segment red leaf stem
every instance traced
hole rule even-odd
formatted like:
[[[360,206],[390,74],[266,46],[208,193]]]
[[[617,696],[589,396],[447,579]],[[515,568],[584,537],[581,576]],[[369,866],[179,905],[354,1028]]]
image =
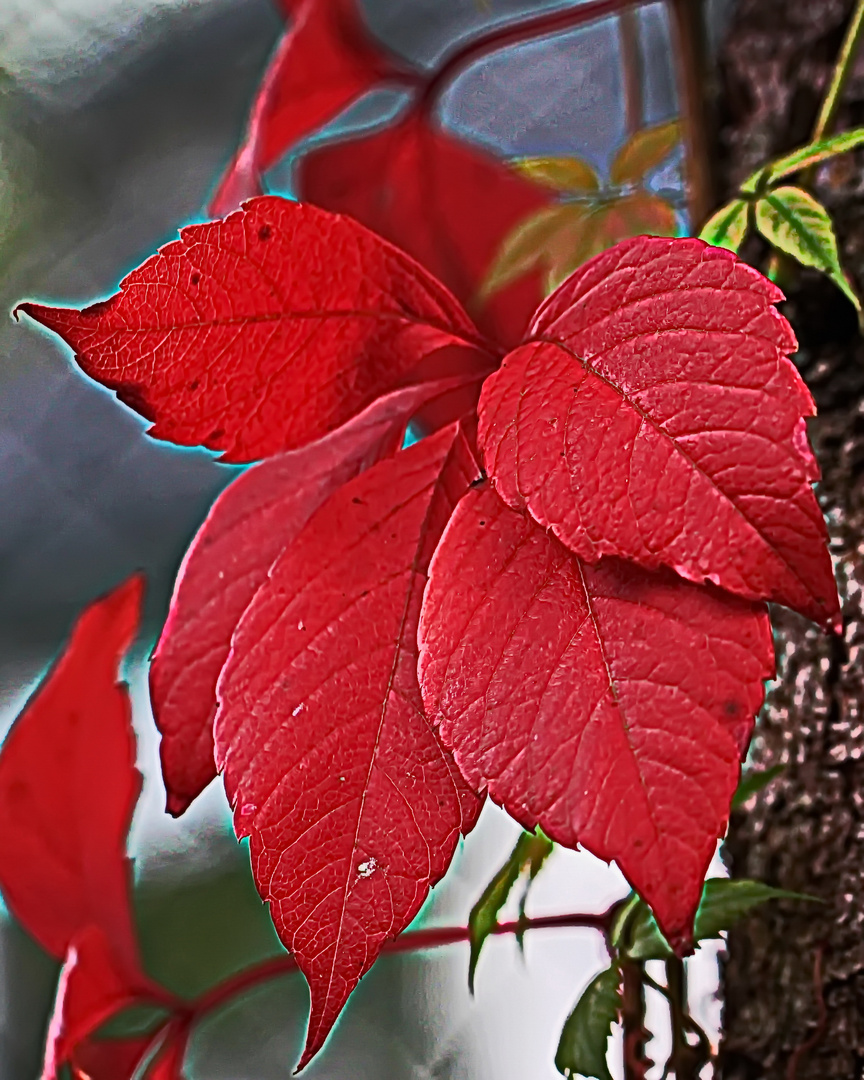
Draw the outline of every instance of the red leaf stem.
[[[290,954],[267,960],[243,970],[204,993],[193,1003],[192,1012],[196,1021],[222,1007],[239,995],[267,981],[299,970],[296,962]],[[572,913],[509,921],[498,924],[490,933],[497,935],[515,934],[530,930],[570,928],[589,928],[605,933],[608,929],[617,904],[600,913]],[[383,946],[382,953],[395,954],[420,951],[470,941],[470,929],[466,926],[436,927],[406,932]]]

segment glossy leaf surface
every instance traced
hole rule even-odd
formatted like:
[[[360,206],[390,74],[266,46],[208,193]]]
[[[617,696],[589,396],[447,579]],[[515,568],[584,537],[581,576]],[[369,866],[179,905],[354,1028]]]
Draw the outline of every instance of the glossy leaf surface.
[[[649,572],[610,558],[590,568],[527,515],[509,509],[487,484],[470,492],[459,504],[433,560],[420,623],[420,678],[425,704],[470,785],[488,793],[528,830],[539,824],[548,837],[571,848],[579,844],[605,860],[616,860],[625,876],[652,907],[669,940],[686,952],[706,870],[726,822],[755,715],[763,702],[763,681],[773,673],[773,647],[765,608],[708,587],[687,584],[669,571]]]
[[[840,265],[836,238],[830,217],[826,209],[808,193],[800,188],[785,186],[772,191],[757,202],[755,208],[755,219],[758,230],[774,247],[791,256],[804,265],[815,267],[827,274],[860,312],[861,306]]]
[[[0,750],[0,888],[11,911],[35,939],[53,956],[63,959],[74,940],[88,926],[98,926],[109,942],[117,962],[127,971],[136,971],[138,955],[130,903],[131,868],[126,857],[126,836],[140,787],[140,778],[135,768],[135,745],[127,688],[117,681],[118,666],[137,629],[143,581],[135,577],[86,609],[76,624],[65,650],[14,724]]]
[[[293,24],[277,46],[252,107],[245,140],[220,185],[211,205],[211,213],[220,217],[238,208],[244,200],[261,194],[260,176],[295,143],[331,119],[351,103],[382,80],[406,74],[406,69],[373,40],[366,26],[356,0],[304,0],[292,6]]]
[[[216,775],[213,736],[217,679],[229,652],[232,632],[279,554],[332,492],[364,469],[399,449],[408,419],[425,403],[464,382],[453,378],[404,388],[382,397],[333,433],[303,448],[270,458],[241,474],[217,499],[183,560],[166,624],[152,658],[150,673],[151,699],[156,723],[162,735],[160,751],[169,813],[180,815]]]
[[[524,278],[485,301],[478,294],[505,237],[519,224],[548,203],[551,193],[521,176],[486,151],[447,133],[422,115],[413,114],[380,132],[314,150],[300,162],[297,175],[301,197],[331,210],[351,215],[369,228],[405,250],[436,276],[465,304],[481,331],[508,348],[520,340],[542,295],[538,278]]]
[[[744,200],[733,200],[733,201],[722,207],[705,223],[699,235],[702,240],[711,245],[725,248],[736,253],[747,232],[749,221],[749,204]]]
[[[805,418],[816,410],[810,395],[787,355],[797,347],[791,328],[773,305],[783,296],[776,287],[729,252],[692,239],[668,240],[641,238],[618,245],[574,274],[540,307],[531,327],[532,342],[512,352],[484,385],[479,406],[479,437],[487,471],[501,496],[513,507],[524,508],[589,563],[611,554],[653,569],[665,564],[690,581],[708,580],[750,599],[773,599],[833,628],[839,624],[839,606],[823,519],[811,485],[820,475],[807,439]]]
[[[224,461],[250,461],[307,444],[341,425],[383,393],[411,380],[411,371],[435,350],[477,341],[477,331],[449,292],[410,258],[353,221],[280,198],[262,196],[222,221],[186,227],[180,237],[125,278],[117,295],[82,311],[24,304],[19,308],[59,335],[75,350],[80,367],[153,423],[150,435],[184,445],[203,445],[223,452]]]
[[[593,1077],[597,1080],[612,1080],[606,1059],[607,1044],[613,1024],[617,1022],[621,1006],[620,972],[617,966],[610,966],[594,978],[584,991],[563,1028],[555,1058],[556,1068],[565,1076]]]
[[[333,494],[279,558],[239,624],[218,688],[220,710],[216,719],[217,762],[223,771],[239,837],[249,836],[254,875],[280,935],[309,980],[312,1002],[304,1065],[322,1044],[354,986],[371,965],[386,940],[397,935],[417,913],[430,888],[446,871],[460,833],[473,826],[479,806],[424,715],[416,673],[416,630],[428,562],[454,505],[478,471],[456,427],[424,440],[369,469]]]

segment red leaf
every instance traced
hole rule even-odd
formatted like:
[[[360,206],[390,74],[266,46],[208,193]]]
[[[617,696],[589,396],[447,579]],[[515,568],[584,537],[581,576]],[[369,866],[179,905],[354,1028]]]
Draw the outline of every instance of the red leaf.
[[[10,731],[0,752],[0,887],[13,914],[47,951],[60,959],[83,928],[96,925],[105,933],[118,964],[137,972],[138,953],[130,903],[130,867],[125,854],[126,835],[140,787],[140,778],[134,767],[135,745],[126,686],[117,682],[117,666],[137,629],[143,583],[137,576],[88,608],[78,620],[66,649]]]
[[[550,201],[550,192],[516,174],[488,152],[444,132],[421,110],[415,109],[407,118],[378,133],[313,150],[299,163],[298,182],[302,197],[330,210],[347,213],[409,253],[447,285],[466,306],[483,332],[506,347],[514,346],[523,336],[530,317],[542,296],[539,274],[527,276],[484,302],[477,296],[503,241],[516,226]]]
[[[114,297],[81,311],[24,304],[19,308],[58,334],[78,353],[77,361],[88,375],[116,391],[120,399],[153,422],[151,435],[183,445],[201,444],[224,453],[224,461],[249,461],[306,444],[345,422],[384,392],[411,381],[411,370],[434,351],[460,344],[474,354],[478,334],[459,305],[442,286],[411,259],[354,222],[308,206],[273,197],[255,199],[224,221],[186,227],[180,236],[127,277]]]
[[[49,1027],[42,1080],[56,1080],[62,1065],[74,1061],[79,1068],[84,1066],[82,1059],[97,1056],[87,1045],[87,1039],[107,1020],[122,1009],[138,1004],[161,1003],[165,1000],[145,977],[118,964],[112,945],[98,926],[88,926],[75,936],[70,946],[60,977],[54,1011]],[[130,1047],[122,1047],[113,1058],[115,1065],[121,1065],[133,1052]],[[110,1080],[123,1080],[127,1074],[115,1072]]]
[[[211,205],[211,213],[221,216],[237,208],[243,200],[260,193],[260,174],[277,161],[294,143],[341,112],[351,102],[385,79],[411,77],[408,68],[389,55],[369,32],[354,0],[306,0],[289,4],[282,0],[285,12],[295,19],[276,49],[252,107],[245,141],[222,181]]]
[[[420,623],[420,679],[426,707],[468,781],[478,793],[485,790],[529,830],[539,825],[553,839],[571,848],[579,844],[605,860],[615,859],[636,890],[650,903],[665,934],[680,951],[688,948],[704,875],[725,824],[753,720],[763,700],[762,681],[773,674],[773,648],[766,609],[708,587],[683,582],[668,570],[648,572],[614,559],[589,568],[525,514],[508,509],[488,485],[467,494],[457,508],[433,560]]]
[[[370,468],[332,495],[280,557],[239,624],[219,685],[220,710],[216,719],[217,758],[234,811],[237,835],[250,837],[253,873],[283,942],[294,955],[311,986],[311,1017],[301,1067],[318,1051],[348,997],[387,940],[396,936],[417,913],[430,888],[447,870],[460,832],[473,826],[479,807],[423,714],[416,672],[416,628],[429,559],[454,505],[477,470],[458,430],[453,426]]]
[[[186,1050],[186,1040],[185,1035],[172,1040],[162,1050],[147,1074],[146,1080],[184,1080],[183,1066]]]
[[[419,406],[464,383],[465,379],[454,378],[397,390],[379,399],[342,427],[306,447],[264,461],[241,475],[218,497],[186,555],[178,577],[168,619],[153,656],[150,674],[151,698],[157,725],[162,733],[161,756],[169,812],[179,816],[216,775],[213,739],[217,679],[228,654],[233,630],[281,550],[293,540],[311,516],[333,491],[370,465],[396,451],[401,444],[407,421]]]
[[[530,331],[535,341],[513,352],[483,386],[480,404],[480,441],[487,469],[499,493],[512,507],[523,507],[581,557],[593,563],[603,555],[617,555],[652,569],[665,564],[692,581],[709,580],[746,598],[777,601],[831,627],[839,621],[839,603],[827,546],[825,525],[810,484],[820,475],[807,439],[805,418],[815,412],[812,399],[787,355],[797,347],[790,326],[773,306],[783,296],[777,288],[731,253],[692,239],[641,239],[621,243],[577,270],[539,309]]]

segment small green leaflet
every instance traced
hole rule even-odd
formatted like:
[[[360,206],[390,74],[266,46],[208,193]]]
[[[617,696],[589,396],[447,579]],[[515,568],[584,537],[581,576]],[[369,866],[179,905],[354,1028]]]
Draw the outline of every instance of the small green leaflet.
[[[613,1023],[617,1022],[621,1006],[620,984],[621,978],[619,968],[613,965],[596,976],[585,990],[564,1025],[555,1058],[556,1068],[565,1076],[579,1075],[597,1080],[612,1080],[606,1060],[607,1045]]]
[[[528,178],[551,188],[574,193],[598,191],[600,184],[599,179],[594,169],[582,159],[570,156],[559,157],[537,157],[520,159],[512,163],[514,168]]]
[[[481,950],[486,939],[496,928],[499,914],[512,889],[524,872],[528,874],[528,882],[520,906],[520,914],[524,909],[527,888],[536,877],[553,847],[553,843],[539,831],[535,834],[525,832],[521,835],[508,859],[491,880],[470,913],[469,922],[470,941],[469,988],[472,994],[474,990],[474,977]]]
[[[840,267],[836,240],[830,218],[824,207],[804,190],[787,185],[765,195],[755,204],[756,227],[775,248],[795,258],[804,265],[815,267],[828,275],[860,312],[862,307]]]
[[[637,183],[661,164],[671,153],[681,140],[681,126],[680,121],[675,120],[637,130],[621,147],[616,154],[610,166],[610,181],[615,186]]]
[[[713,878],[705,883],[702,899],[695,920],[694,941],[698,942],[718,937],[753,908],[771,899],[819,901],[813,897],[772,887],[760,882],[743,879]],[[640,961],[670,958],[673,954],[646,904],[640,900],[628,923],[629,938],[626,944],[627,957]]]
[[[736,253],[746,234],[748,227],[748,203],[743,200],[734,200],[721,208],[704,225],[699,235],[700,239],[713,246],[726,248]]]
[[[864,143],[864,128],[858,128],[804,146],[762,167],[745,180],[740,190],[746,193],[755,193],[784,177],[849,151]]]
[[[742,777],[732,799],[731,806],[732,810],[740,809],[750,797],[759,792],[784,771],[784,765],[777,765],[763,770],[748,770]]]
[[[545,259],[548,251],[553,247],[555,238],[561,229],[584,217],[588,212],[588,208],[578,204],[558,204],[543,208],[517,226],[505,239],[480,290],[480,298],[486,298],[531,270]]]

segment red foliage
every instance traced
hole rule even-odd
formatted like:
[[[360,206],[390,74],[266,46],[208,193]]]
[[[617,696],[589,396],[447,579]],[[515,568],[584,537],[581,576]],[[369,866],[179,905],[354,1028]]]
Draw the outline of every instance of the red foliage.
[[[686,584],[669,571],[653,573],[611,558],[590,567],[525,514],[510,510],[487,484],[460,501],[433,561],[420,624],[420,678],[425,705],[466,779],[478,793],[487,792],[529,830],[539,825],[549,837],[571,848],[579,844],[605,860],[615,859],[632,885],[650,901],[661,928],[675,948],[688,950],[704,876],[726,822],[755,715],[763,701],[763,680],[773,675],[773,646],[766,606],[740,600],[711,587]]]
[[[484,386],[479,408],[480,436],[486,467],[499,493],[513,507],[525,507],[577,554],[592,562],[605,555],[621,556],[651,569],[665,564],[690,581],[711,581],[745,597],[779,602],[833,628],[839,618],[839,603],[827,546],[827,531],[811,485],[820,475],[806,437],[805,418],[816,412],[812,398],[787,355],[797,347],[790,326],[773,305],[783,297],[778,289],[728,251],[706,247],[702,241],[639,238],[621,243],[579,269],[540,307],[529,330],[533,342],[512,353]]]
[[[252,107],[245,140],[222,181],[209,209],[217,217],[236,209],[245,199],[261,194],[260,175],[300,139],[334,117],[351,102],[386,79],[411,77],[406,67],[385,51],[371,36],[354,0],[281,0],[286,14],[293,17],[293,24],[278,45]]]
[[[117,682],[117,668],[137,629],[143,582],[135,577],[84,611],[62,656],[7,735],[0,757],[0,887],[13,914],[47,951],[64,962],[46,1049],[43,1080],[55,1080],[62,1065],[71,1064],[75,1075],[89,1075],[121,1080],[131,1075],[138,1060],[133,1043],[108,1051],[91,1039],[96,1029],[116,1011],[138,1002],[174,1005],[173,999],[148,979],[140,967],[131,901],[131,872],[125,850],[126,836],[140,787],[126,685]]]
[[[313,150],[299,162],[298,183],[301,196],[328,210],[348,214],[409,253],[434,274],[464,303],[480,330],[509,348],[522,339],[531,315],[543,296],[539,274],[530,274],[485,300],[478,293],[505,235],[551,200],[549,191],[521,177],[487,152],[443,131],[425,111],[415,111],[396,124],[380,132]]]
[[[280,935],[310,982],[311,1016],[302,1066],[318,1050],[352,990],[388,940],[405,928],[448,866],[459,836],[473,826],[479,807],[424,715],[417,678],[417,625],[428,564],[453,507],[478,471],[458,428],[452,426],[377,465],[337,490],[283,551],[239,623],[218,688],[220,707],[215,724],[217,758],[234,811],[237,836],[249,836],[254,875]]]
[[[156,258],[103,314],[35,311],[78,345],[82,366],[104,378],[122,364],[152,408],[155,433],[183,442],[203,439],[217,409],[228,455],[251,456],[302,444],[347,420],[319,442],[273,457],[240,477],[217,501],[185,563],[151,676],[171,810],[179,813],[214,774],[213,748],[235,811],[236,832],[250,837],[254,874],[281,936],[310,981],[312,1010],[304,1064],[321,1045],[349,994],[385,943],[411,920],[477,812],[475,793],[488,792],[522,822],[619,862],[679,951],[686,951],[705,869],[722,830],[772,658],[764,600],[783,601],[831,625],[839,613],[821,519],[810,485],[817,473],[803,427],[813,404],[787,357],[795,338],[775,307],[777,289],[729,254],[688,239],[625,241],[584,266],[539,308],[527,337],[486,380],[479,403],[479,438],[491,484],[463,500],[435,559],[422,617],[424,713],[417,676],[417,630],[427,569],[454,507],[477,472],[468,448],[478,412],[405,451],[395,451],[407,417],[462,379],[465,400],[448,399],[430,428],[469,405],[494,358],[450,294],[414,262],[345,217],[260,198],[226,221],[197,228]],[[230,324],[212,308],[246,311],[214,345],[175,338],[160,366],[129,327],[158,317],[185,333],[178,280],[218,243],[233,260],[224,291],[197,309],[220,334]],[[263,225],[269,250],[282,253],[266,272],[290,297],[246,269]],[[170,282],[165,305],[133,285],[141,277]],[[286,321],[290,356],[261,337],[262,311],[271,335]],[[191,378],[206,381],[204,395],[183,396]],[[312,334],[295,327],[310,312],[319,320]],[[287,269],[316,252],[301,276]]]
[[[408,419],[421,405],[466,381],[455,377],[401,389],[380,398],[352,420],[326,437],[301,449],[273,457],[246,471],[218,497],[187,553],[179,575],[169,615],[151,662],[150,687],[155,719],[162,736],[161,759],[169,812],[179,816],[216,775],[213,736],[217,680],[228,655],[233,631],[278,556],[332,492],[370,465],[396,451],[401,445]]]
[[[416,262],[360,225],[309,206],[264,196],[220,222],[192,226],[124,279],[116,296],[81,311],[25,303],[18,308],[60,335],[75,351],[83,370],[152,422],[151,435],[183,445],[203,445],[223,452],[223,461],[250,461],[306,444],[339,426],[386,392],[412,381],[412,371],[434,352],[458,345],[473,354],[482,349],[477,331],[452,295]]]

